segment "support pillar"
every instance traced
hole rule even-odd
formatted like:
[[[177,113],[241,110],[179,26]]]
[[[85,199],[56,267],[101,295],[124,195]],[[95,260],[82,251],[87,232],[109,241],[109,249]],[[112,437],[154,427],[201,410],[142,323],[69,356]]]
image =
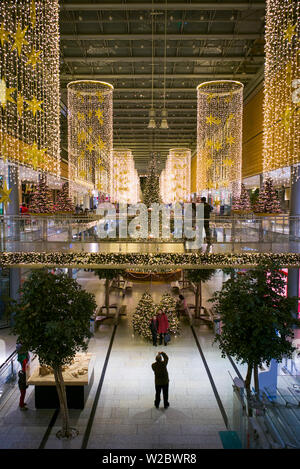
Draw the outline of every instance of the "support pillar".
[[[12,234],[14,242],[20,241],[20,217],[19,184],[19,173],[17,167],[13,169],[9,165],[8,172],[8,184],[10,189],[12,189],[10,196],[11,201],[8,205],[6,214],[11,216],[15,218],[11,223],[12,229]],[[9,275],[9,285],[10,297],[15,300],[19,302],[19,295],[18,291],[21,285],[21,268],[10,268]]]
[[[299,221],[300,217],[300,164],[295,170],[297,173],[298,179],[291,177],[291,181],[290,185],[291,189],[290,194],[290,221],[289,226],[290,248],[290,252],[300,252],[300,225]],[[299,268],[288,268],[288,297],[299,296]],[[298,305],[294,312],[295,317],[299,316],[298,315]],[[298,217],[294,219],[292,217]]]

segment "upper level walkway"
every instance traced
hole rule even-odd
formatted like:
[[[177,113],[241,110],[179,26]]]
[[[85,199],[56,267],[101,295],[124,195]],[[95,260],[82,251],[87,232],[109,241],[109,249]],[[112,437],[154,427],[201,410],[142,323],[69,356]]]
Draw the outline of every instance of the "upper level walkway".
[[[189,239],[185,236],[174,237],[174,220],[171,219],[171,236],[167,238],[144,237],[135,229],[135,237],[122,236],[121,221],[117,220],[115,235],[113,223],[97,215],[87,216],[67,216],[28,215],[24,216],[0,216],[0,266],[21,267],[60,266],[78,268],[88,267],[93,268],[123,268],[134,267],[146,269],[179,267],[190,268],[247,267],[255,265],[265,256],[279,259],[283,267],[298,267],[300,263],[300,217],[291,217],[287,215],[255,216],[213,217],[210,221],[211,242],[207,243],[204,228],[197,249],[192,246],[193,238]],[[107,237],[103,239],[103,233],[107,233]]]

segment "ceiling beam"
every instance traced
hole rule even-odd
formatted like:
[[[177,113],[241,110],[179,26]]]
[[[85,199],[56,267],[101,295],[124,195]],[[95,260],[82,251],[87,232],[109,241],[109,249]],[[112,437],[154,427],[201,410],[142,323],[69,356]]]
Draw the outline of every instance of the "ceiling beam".
[[[132,34],[124,33],[120,34],[116,33],[96,34],[68,34],[61,33],[60,38],[63,41],[143,41],[152,41],[152,34],[142,33],[138,34],[130,33]],[[253,33],[215,33],[205,34],[201,33],[197,34],[170,34],[172,33],[167,34],[167,41],[182,41],[186,40],[190,41],[195,40],[199,41],[204,40],[218,41],[223,40],[231,41],[240,40],[253,40],[265,37],[262,33]],[[165,38],[164,34],[155,34],[154,38],[155,41],[164,40]]]
[[[223,3],[211,1],[212,2],[207,2],[187,3],[183,2],[179,3],[169,2],[152,4],[151,2],[139,3],[131,3],[127,2],[121,3],[106,3],[102,2],[98,3],[69,3],[69,4],[61,2],[60,7],[61,11],[101,11],[105,10],[112,11],[122,10],[127,11],[133,11],[152,10],[154,6],[154,11],[161,10],[176,10],[174,11],[182,10],[186,11],[217,10],[265,10],[266,7],[265,2],[252,3],[254,2],[221,2]]]
[[[102,74],[95,74],[91,73],[89,74],[62,74],[60,78],[62,81],[75,80],[86,80],[93,79],[112,80],[125,79],[129,80],[138,79],[144,79],[151,78],[151,73],[145,74],[108,74],[110,75]],[[218,73],[196,74],[166,74],[165,77],[167,79],[208,79],[242,79],[251,78],[255,77],[256,73],[244,73],[234,74]],[[156,79],[160,79],[157,75]],[[161,78],[164,76],[161,73]],[[150,90],[152,88],[145,88]],[[140,89],[134,91],[139,91]]]
[[[252,56],[248,57],[242,56],[177,56],[175,57],[166,57],[166,62],[174,63],[191,62],[205,62],[209,61],[224,62],[239,62],[244,60],[248,60],[259,63],[264,61],[264,56]],[[66,63],[75,63],[79,62],[84,63],[130,63],[152,63],[152,57],[148,56],[149,57],[113,57],[99,56],[81,57],[77,56],[73,57],[69,56],[65,56],[61,59]],[[153,61],[164,61],[164,56],[155,56]],[[159,62],[153,65],[161,65]]]

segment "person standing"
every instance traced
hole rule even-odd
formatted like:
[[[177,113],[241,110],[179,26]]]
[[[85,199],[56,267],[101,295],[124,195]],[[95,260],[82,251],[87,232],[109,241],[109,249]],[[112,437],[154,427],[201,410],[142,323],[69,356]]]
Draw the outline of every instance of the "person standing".
[[[163,352],[159,352],[156,357],[156,361],[152,364],[152,368],[154,372],[155,376],[155,387],[156,391],[154,404],[156,408],[159,408],[161,391],[163,391],[164,409],[169,407],[168,397],[169,387],[169,378],[167,369],[168,359],[169,361],[167,354]]]
[[[156,315],[154,315],[151,320],[150,323],[150,327],[149,325],[152,335],[153,346],[157,346],[157,338],[158,324],[158,320]]]
[[[210,216],[211,211],[213,211],[213,207],[206,202],[206,197],[202,197],[200,202],[204,204],[204,226],[207,243],[211,244],[211,236],[209,224]]]
[[[159,310],[157,318],[158,320],[158,333],[160,338],[159,339],[159,345],[162,345],[162,341],[164,338],[164,344],[166,347],[167,343],[165,337],[168,331],[169,325],[168,318],[165,312]]]
[[[28,410],[27,405],[25,402],[26,388],[27,390],[28,386],[26,382],[26,369],[20,369],[18,373],[18,384],[20,392],[20,396],[19,405],[20,410],[25,411],[23,410]]]

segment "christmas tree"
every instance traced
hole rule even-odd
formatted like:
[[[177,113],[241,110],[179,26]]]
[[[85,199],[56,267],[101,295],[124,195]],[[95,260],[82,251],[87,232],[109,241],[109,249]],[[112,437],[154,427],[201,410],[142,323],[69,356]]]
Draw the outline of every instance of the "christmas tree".
[[[69,192],[68,183],[64,183],[61,190],[58,192],[56,206],[56,211],[59,212],[73,212],[76,210],[75,209],[74,205],[69,196]]]
[[[33,195],[30,203],[29,212],[33,213],[37,213],[43,214],[41,213],[49,214],[54,212],[54,208],[53,204],[51,191],[47,185],[45,178],[42,178],[39,183]]]
[[[160,203],[160,194],[159,179],[157,167],[156,155],[154,154],[151,159],[148,170],[148,174],[145,186],[144,193],[144,202],[147,207],[150,207],[152,203]]]
[[[135,332],[140,335],[147,339],[152,340],[152,336],[150,328],[149,329],[151,319],[156,313],[156,307],[153,300],[152,296],[146,291],[141,298],[133,315],[132,321],[132,325]]]
[[[247,190],[246,189],[244,184],[242,182],[241,187],[241,193],[239,198],[233,198],[232,211],[241,212],[251,212],[252,209],[251,206],[250,198]]]
[[[256,204],[253,210],[258,213],[281,213],[280,203],[275,188],[274,190],[273,181],[271,178],[267,178],[264,182],[262,189],[259,193],[258,199]]]
[[[167,291],[163,296],[159,305],[155,305],[152,296],[147,291],[141,298],[133,315],[132,323],[134,331],[138,334],[144,337],[145,339],[152,340],[152,336],[151,331],[149,327],[152,317],[157,314],[158,311],[162,311],[166,313],[168,318],[169,324],[169,332],[177,335],[180,331],[180,326],[179,321],[177,317],[176,310],[176,301]]]
[[[174,334],[178,334],[180,331],[180,325],[179,320],[177,316],[176,309],[176,300],[170,293],[166,292],[165,292],[162,297],[161,301],[158,306],[158,311],[161,310],[161,311],[166,313],[168,318],[169,324],[169,332]]]

